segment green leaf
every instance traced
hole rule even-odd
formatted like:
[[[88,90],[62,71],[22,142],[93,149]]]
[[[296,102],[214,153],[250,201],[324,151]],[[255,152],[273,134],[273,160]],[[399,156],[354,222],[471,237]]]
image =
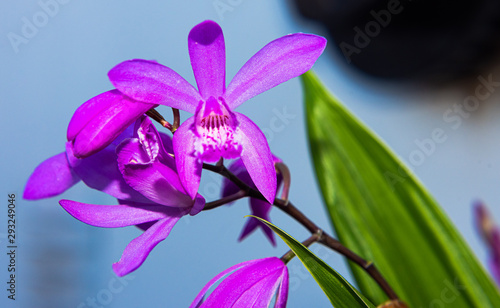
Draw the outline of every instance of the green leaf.
[[[479,263],[470,249],[435,201],[417,180],[383,143],[340,104],[338,100],[332,97],[311,71],[301,76],[305,92],[305,99],[310,149],[324,201],[339,239],[346,246],[368,260],[372,260],[395,291],[411,307],[475,307],[500,307],[500,296],[495,285]],[[386,296],[370,277],[354,264],[349,263],[361,291],[375,304],[385,300]]]
[[[375,307],[365,298],[339,274],[327,264],[320,259],[301,243],[271,223],[258,217],[249,215],[248,217],[252,217],[258,219],[270,227],[290,248],[300,260],[311,274],[325,293],[334,307],[340,308]]]

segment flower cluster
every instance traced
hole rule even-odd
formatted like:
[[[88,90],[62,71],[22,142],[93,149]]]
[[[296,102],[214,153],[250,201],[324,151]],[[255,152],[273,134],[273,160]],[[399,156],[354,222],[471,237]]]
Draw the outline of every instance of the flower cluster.
[[[111,228],[135,225],[145,232],[127,245],[121,259],[112,266],[117,275],[123,276],[137,269],[156,245],[167,237],[177,221],[184,215],[195,215],[203,209],[206,200],[198,193],[203,164],[219,162],[223,159],[236,159],[229,169],[245,183],[259,191],[267,202],[259,199],[250,199],[252,213],[269,220],[269,212],[282,179],[275,169],[275,164],[281,162],[271,152],[265,137],[257,125],[244,115],[234,110],[245,101],[309,70],[325,48],[326,40],[318,36],[300,33],[287,35],[269,43],[246,62],[226,87],[225,76],[225,44],[221,28],[214,21],[205,21],[194,27],[188,37],[189,54],[197,85],[197,89],[173,70],[154,61],[137,59],[122,62],[109,71],[108,76],[115,89],[101,94],[89,100],[77,109],[68,125],[66,151],[46,160],[35,169],[26,186],[24,198],[34,200],[59,195],[80,181],[92,188],[105,192],[118,200],[118,205],[96,205],[61,199],[60,205],[75,218],[90,225]],[[278,300],[281,304],[286,302],[287,284],[286,266],[277,257],[242,263],[220,274],[237,269],[239,274],[234,273],[225,280],[248,286],[248,290],[258,289],[268,284],[274,292],[280,285]],[[194,114],[177,128],[171,129],[173,136],[158,132],[148,116],[160,104]],[[243,230],[242,239],[260,225],[271,242],[276,243],[271,230],[254,220],[250,220]],[[270,300],[271,295],[248,292],[242,297],[235,296],[234,303],[244,300]],[[239,191],[237,187],[227,180],[224,184],[223,197]],[[210,307],[221,301],[215,291],[202,305]],[[256,281],[245,280],[241,277],[258,271],[259,275],[250,274]],[[201,297],[194,302],[195,307],[201,303]],[[227,288],[222,283],[217,289]]]

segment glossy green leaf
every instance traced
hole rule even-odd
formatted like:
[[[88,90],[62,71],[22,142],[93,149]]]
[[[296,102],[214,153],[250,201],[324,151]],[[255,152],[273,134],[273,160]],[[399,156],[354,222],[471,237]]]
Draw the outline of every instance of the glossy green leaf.
[[[326,263],[320,259],[301,243],[271,223],[256,216],[248,216],[258,219],[270,227],[290,248],[300,260],[311,274],[327,296],[332,304],[336,308],[359,308],[376,307],[366,299],[339,274]]]
[[[412,307],[420,308],[435,307],[485,307],[500,307],[500,296],[496,287],[450,221],[427,191],[382,142],[350,113],[329,93],[311,71],[301,76],[305,92],[305,99],[310,147],[316,173],[327,209],[340,241],[367,260],[372,260],[399,296]],[[387,298],[380,288],[360,269],[354,264],[349,264],[361,291],[374,303],[380,303]]]

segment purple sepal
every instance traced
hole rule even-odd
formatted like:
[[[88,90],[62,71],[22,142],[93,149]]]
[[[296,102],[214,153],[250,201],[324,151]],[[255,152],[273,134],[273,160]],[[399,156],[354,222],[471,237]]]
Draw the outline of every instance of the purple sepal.
[[[150,109],[158,106],[154,104],[138,102],[124,95],[115,89],[101,94],[84,103],[75,113],[72,118],[68,127],[68,140],[73,142],[73,155],[78,158],[84,158],[96,153],[103,149],[113,142],[118,136],[138,118]]]
[[[27,182],[23,195],[23,199],[35,200],[52,197],[62,193],[80,181],[80,177],[74,172],[68,162],[65,151],[64,152],[47,159],[37,166]]]
[[[276,173],[272,155],[265,136],[255,123],[254,123],[247,117],[242,114],[235,112],[236,117],[239,123],[238,129],[236,133],[243,148],[241,155],[241,159],[247,170],[252,180],[257,188],[263,195],[269,203],[273,203],[276,195],[277,183]]]
[[[281,259],[274,257],[269,258],[249,261],[238,264],[222,272],[215,277],[205,286],[192,303],[190,308],[199,307],[267,307],[271,301],[274,294],[278,291],[278,296],[275,307],[281,308],[286,306],[288,291],[288,271],[286,266]],[[203,301],[206,294],[209,289],[226,275],[233,272],[217,286],[215,290]]]
[[[108,76],[113,85],[122,93],[136,100],[152,104],[160,104],[187,111],[193,113],[202,98],[193,86],[173,70],[154,61],[135,59],[120,63],[108,72]]]

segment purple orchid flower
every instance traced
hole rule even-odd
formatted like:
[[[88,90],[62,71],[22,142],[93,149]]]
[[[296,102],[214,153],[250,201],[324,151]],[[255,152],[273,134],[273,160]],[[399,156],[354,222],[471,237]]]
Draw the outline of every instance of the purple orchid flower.
[[[154,247],[166,238],[177,221],[184,215],[194,215],[201,211],[205,203],[203,196],[197,195],[193,201],[186,193],[177,174],[174,159],[167,153],[172,151],[172,141],[167,135],[158,133],[148,117],[143,116],[128,128],[106,148],[84,159],[78,159],[73,155],[73,142],[67,142],[66,152],[50,158],[37,167],[28,181],[24,195],[28,199],[38,199],[53,196],[63,192],[81,179],[89,186],[107,193],[118,199],[119,205],[95,205],[66,200],[60,200],[61,206],[74,217],[90,225],[110,228],[136,225],[145,231],[142,235],[132,241],[126,248],[120,260],[112,266],[118,276],[126,275],[139,267]]]
[[[219,25],[212,21],[205,21],[192,28],[188,38],[188,43],[190,58],[198,88],[198,91],[173,70],[156,62],[137,59],[123,62],[112,69],[108,75],[114,86],[123,94],[137,101],[153,104],[160,104],[183,110],[195,115],[185,121],[174,134],[173,143],[177,166],[182,184],[193,199],[199,187],[203,162],[216,162],[221,158],[232,159],[240,157],[255,185],[269,202],[274,200],[277,184],[271,152],[263,133],[249,118],[233,110],[247,100],[309,70],[326,47],[326,40],[320,36],[298,33],[285,36],[271,42],[255,54],[239,71],[226,88],[225,83],[225,45],[222,31]]]
[[[474,209],[476,220],[476,224],[478,228],[489,248],[490,252],[490,266],[492,273],[496,280],[498,285],[500,285],[500,229],[496,226],[491,217],[486,207],[483,203],[478,201],[474,205]]]
[[[266,225],[257,219],[255,218],[249,218],[246,223],[238,240],[241,241],[258,228],[260,227],[273,246],[276,246],[276,243],[273,231]],[[259,217],[267,221],[271,221],[269,214],[273,206],[269,202],[254,198],[249,198],[249,201],[252,215]],[[238,159],[231,164],[227,169],[230,171],[241,180],[252,188],[257,189],[251,178],[241,159]],[[237,193],[240,188],[227,178],[223,179],[222,198]],[[278,173],[276,173],[277,179],[277,192],[284,178]],[[282,160],[273,155],[273,160],[274,164],[282,162]]]
[[[190,306],[190,308],[207,308],[212,307],[216,308],[243,307],[268,307],[277,290],[277,296],[274,308],[279,308],[286,307],[289,279],[287,266],[282,260],[276,257],[269,258],[247,261],[236,265],[225,270],[213,278],[201,291]],[[234,272],[221,282],[205,301],[203,299],[208,290],[222,278],[233,271]]]
[[[137,225],[145,231],[142,235],[133,240],[126,248],[119,261],[113,264],[113,269],[117,275],[123,276],[137,269],[145,260],[153,248],[167,237],[178,220],[186,214],[195,215],[203,209],[205,202],[204,198],[198,194],[193,201],[186,193],[176,172],[174,159],[167,153],[163,145],[164,141],[148,117],[143,116],[135,125],[134,137],[125,139],[116,147],[118,166],[125,182],[136,191],[147,198],[146,202],[119,200],[120,205],[95,205],[66,200],[60,200],[61,206],[76,219],[94,226],[112,228]]]

